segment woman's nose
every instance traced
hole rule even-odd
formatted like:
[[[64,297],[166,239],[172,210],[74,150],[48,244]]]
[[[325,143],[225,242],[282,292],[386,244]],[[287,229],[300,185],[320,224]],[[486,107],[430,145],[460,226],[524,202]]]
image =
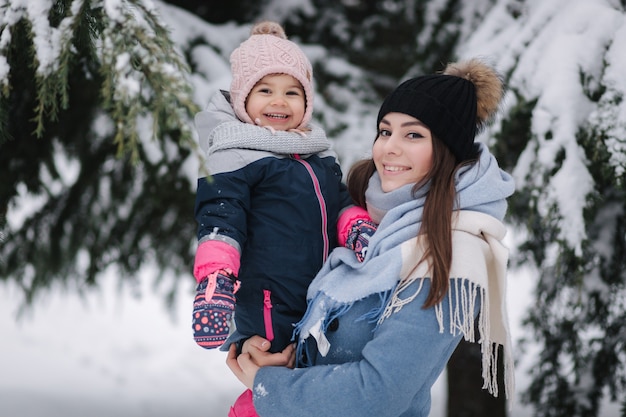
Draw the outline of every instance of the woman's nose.
[[[384,148],[385,153],[390,154],[397,154],[401,152],[400,144],[400,140],[393,134],[385,141]]]

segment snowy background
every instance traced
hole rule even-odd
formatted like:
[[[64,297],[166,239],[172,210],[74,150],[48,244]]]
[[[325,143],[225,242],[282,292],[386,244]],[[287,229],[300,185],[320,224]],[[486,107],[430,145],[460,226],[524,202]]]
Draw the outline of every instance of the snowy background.
[[[158,285],[153,281],[154,273],[146,268],[138,277],[140,288],[120,286],[115,271],[111,270],[102,278],[100,290],[78,295],[76,288],[56,288],[37,299],[33,308],[19,315],[23,292],[12,283],[0,283],[0,417],[106,417],[225,416],[230,405],[244,389],[225,366],[225,353],[200,349],[192,340],[190,323],[193,277],[183,278],[174,309],[169,311],[162,301],[174,277]],[[504,2],[491,13],[463,50],[466,56],[483,55],[496,61],[502,71],[515,67],[511,82],[529,95],[542,95],[541,111],[548,109],[560,115],[588,115],[591,109],[577,82],[562,82],[565,77],[579,77],[579,67],[592,68],[603,59],[604,40],[616,37],[608,56],[613,64],[605,75],[625,83],[626,78],[617,76],[618,69],[626,67],[626,56],[618,45],[625,40],[626,18],[610,7],[604,7],[611,1],[553,0],[528,0],[525,5],[534,12],[528,20],[511,21],[506,18]],[[230,51],[247,36],[249,27],[209,25],[181,10],[156,2],[166,9],[165,17],[177,44],[184,45],[197,37],[210,39],[224,51]],[[373,137],[374,110],[354,100],[347,111],[338,116],[349,127],[337,139],[336,151],[353,159],[342,159],[344,170],[367,149]],[[192,79],[196,101],[204,104],[217,88],[227,88],[230,81],[228,61],[211,47],[196,47],[191,54],[198,69]],[[510,271],[508,296],[514,346],[525,331],[521,326],[522,315],[530,306],[536,275],[531,269]],[[567,165],[558,181],[566,178],[552,198],[567,197],[572,214],[581,213],[571,196],[582,195],[588,184],[581,160]],[[549,148],[574,145],[572,139],[578,119],[565,117]],[[309,45],[305,51],[313,61],[322,61],[336,73],[354,71],[337,60],[326,60],[325,50]],[[445,378],[444,374],[433,390],[433,406],[431,417],[443,417],[445,410]],[[566,220],[571,232],[565,239],[579,240],[583,219],[574,216]],[[520,362],[516,368],[517,392],[523,392],[528,383],[525,362]],[[548,118],[536,117],[532,131],[538,135],[550,127]],[[511,417],[530,417],[533,413],[518,402],[512,408]],[[601,409],[600,417],[614,417],[619,415],[615,404]],[[9,222],[20,216],[19,206],[7,216]],[[188,176],[195,177],[198,168],[190,164]],[[321,96],[315,110],[326,110]],[[534,348],[530,345],[525,357],[532,357]],[[30,202],[22,201],[21,207],[26,211]],[[518,179],[524,176],[523,168],[515,174]],[[529,153],[523,156],[530,161],[535,156]]]

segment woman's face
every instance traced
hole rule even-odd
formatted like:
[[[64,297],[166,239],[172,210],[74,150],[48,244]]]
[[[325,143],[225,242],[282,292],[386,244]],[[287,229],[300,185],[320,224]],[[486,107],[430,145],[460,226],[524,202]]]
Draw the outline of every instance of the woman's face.
[[[389,192],[408,184],[413,184],[422,180],[432,167],[433,150],[432,135],[430,129],[416,118],[402,113],[391,112],[384,116],[378,127],[378,135],[372,150],[372,156],[381,181],[383,192]]]
[[[270,126],[277,130],[287,130],[297,128],[301,123],[303,119],[305,111],[305,97],[304,90],[298,80],[289,75],[283,74],[271,74],[264,77],[254,86],[249,95],[246,102],[246,111],[252,120],[256,123],[262,126]]]

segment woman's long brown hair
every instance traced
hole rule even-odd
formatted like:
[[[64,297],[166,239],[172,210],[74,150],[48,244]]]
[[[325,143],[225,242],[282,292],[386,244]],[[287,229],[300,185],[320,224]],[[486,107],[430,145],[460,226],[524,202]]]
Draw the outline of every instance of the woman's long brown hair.
[[[427,182],[431,182],[430,187],[425,200],[421,226],[418,234],[425,235],[427,246],[424,254],[418,263],[428,262],[432,270],[431,287],[423,308],[434,306],[444,298],[449,288],[449,276],[452,259],[452,213],[457,196],[454,181],[455,174],[460,166],[475,162],[475,158],[459,164],[453,154],[441,140],[433,136],[433,165],[425,177],[412,188],[414,193]],[[348,173],[347,180],[348,190],[355,203],[366,209],[365,192],[368,185],[369,179],[376,169],[372,158],[356,162]]]

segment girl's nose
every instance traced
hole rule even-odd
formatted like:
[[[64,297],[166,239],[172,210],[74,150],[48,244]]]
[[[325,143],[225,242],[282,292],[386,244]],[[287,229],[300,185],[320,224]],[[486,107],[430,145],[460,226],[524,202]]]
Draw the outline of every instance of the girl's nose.
[[[279,106],[285,106],[286,104],[286,100],[281,96],[276,96],[272,98],[271,103],[272,105]]]

